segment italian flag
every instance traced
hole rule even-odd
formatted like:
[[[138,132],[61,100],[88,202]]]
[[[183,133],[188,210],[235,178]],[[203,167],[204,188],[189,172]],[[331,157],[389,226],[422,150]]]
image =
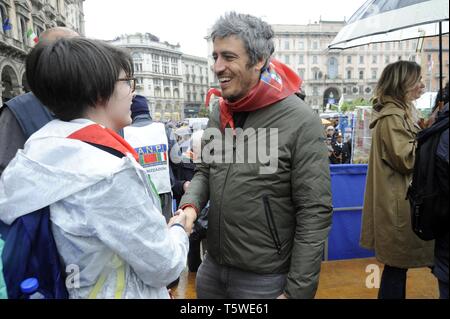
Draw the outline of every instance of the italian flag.
[[[27,37],[31,39],[35,44],[39,42],[38,37],[32,29],[30,28],[27,32]]]

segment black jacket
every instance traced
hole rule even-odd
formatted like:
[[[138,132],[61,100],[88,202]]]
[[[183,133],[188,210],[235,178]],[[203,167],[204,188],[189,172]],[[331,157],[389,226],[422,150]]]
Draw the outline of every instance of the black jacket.
[[[436,172],[437,182],[444,194],[449,194],[449,184],[448,186],[449,178],[449,129],[447,128],[441,135],[436,156]],[[443,236],[435,240],[435,263],[433,272],[438,279],[445,282],[449,283],[449,241],[450,239],[448,230]],[[439,115],[436,123],[439,123],[443,119],[449,117],[449,104],[447,103],[442,111]]]

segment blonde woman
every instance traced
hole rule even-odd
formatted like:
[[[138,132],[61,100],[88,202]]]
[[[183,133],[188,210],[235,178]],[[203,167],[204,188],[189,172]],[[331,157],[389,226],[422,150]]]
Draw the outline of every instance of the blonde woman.
[[[373,118],[370,127],[372,131],[372,139],[365,193],[362,223],[362,228],[360,245],[365,248],[374,250],[377,260],[385,265],[381,281],[378,299],[404,299],[406,288],[406,273],[409,268],[431,266],[433,262],[433,242],[426,242],[419,239],[413,232],[411,227],[409,202],[405,199],[408,186],[412,176],[415,153],[415,137],[420,129],[413,116],[414,108],[412,102],[422,95],[424,86],[421,75],[421,68],[416,62],[398,61],[387,66],[383,71],[377,85],[375,98],[373,104]]]

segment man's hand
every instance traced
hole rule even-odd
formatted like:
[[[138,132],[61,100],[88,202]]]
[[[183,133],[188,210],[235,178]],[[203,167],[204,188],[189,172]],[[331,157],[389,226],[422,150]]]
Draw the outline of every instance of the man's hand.
[[[276,298],[278,299],[288,299],[286,295],[283,293],[281,295]]]
[[[186,225],[187,219],[186,212],[185,214],[182,210],[178,210],[170,220],[169,219],[168,226],[171,227],[172,225],[177,223],[182,225],[185,229],[186,231]]]
[[[170,221],[176,217],[180,215],[184,215],[185,220],[185,224],[182,224],[185,226],[185,230],[189,236],[192,231],[194,223],[197,217],[197,214],[194,208],[190,207],[187,207],[183,209],[185,210],[180,209],[174,213],[174,216]]]

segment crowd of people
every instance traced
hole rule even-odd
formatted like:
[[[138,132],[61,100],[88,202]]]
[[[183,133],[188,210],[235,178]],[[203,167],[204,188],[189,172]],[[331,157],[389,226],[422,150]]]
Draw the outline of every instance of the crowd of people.
[[[350,163],[351,141],[344,141],[336,123],[326,128],[326,137],[319,117],[303,100],[300,90],[302,81],[295,72],[272,56],[274,52],[273,31],[269,24],[254,16],[232,12],[219,17],[211,30],[213,67],[221,88],[208,92],[219,96],[212,105],[207,130],[194,132],[184,123],[158,123],[153,121],[145,97],[136,94],[131,56],[128,52],[98,40],[84,38],[65,28],[59,27],[45,31],[26,59],[26,76],[32,92],[8,101],[1,111],[0,132],[0,220],[4,228],[12,227],[22,218],[48,206],[51,230],[62,265],[76,265],[80,271],[77,284],[66,287],[69,298],[170,298],[170,291],[188,263],[190,271],[196,271],[196,290],[198,298],[214,299],[219,298],[314,298],[318,285],[324,248],[331,226],[332,209],[329,164]],[[447,278],[439,276],[442,298],[448,298],[448,252],[433,254],[434,243],[424,241],[414,236],[409,219],[409,208],[405,195],[414,164],[415,136],[419,129],[411,113],[411,102],[419,96],[423,88],[419,66],[413,62],[400,61],[387,66],[379,81],[374,102],[373,138],[363,211],[361,245],[375,251],[376,257],[384,266],[379,298],[405,298],[406,273],[409,268],[433,265],[436,257]],[[231,161],[206,161],[200,155],[207,147],[217,158],[228,159],[227,149],[216,145],[231,145],[232,149],[253,147],[250,138],[241,138],[242,129],[254,129],[255,135],[275,126],[278,130],[275,171],[270,171],[266,161],[238,163]],[[257,142],[264,154],[271,154],[271,144]],[[207,254],[200,254],[200,242],[207,237]],[[221,135],[209,135],[212,129]],[[445,238],[448,249],[448,231]]]
[[[326,137],[325,140],[328,152],[328,156],[330,164],[350,164],[351,160],[352,150],[352,139],[348,138],[345,142],[342,133],[338,127],[338,119],[334,120],[335,124],[334,126],[330,125],[326,127],[325,132]]]

